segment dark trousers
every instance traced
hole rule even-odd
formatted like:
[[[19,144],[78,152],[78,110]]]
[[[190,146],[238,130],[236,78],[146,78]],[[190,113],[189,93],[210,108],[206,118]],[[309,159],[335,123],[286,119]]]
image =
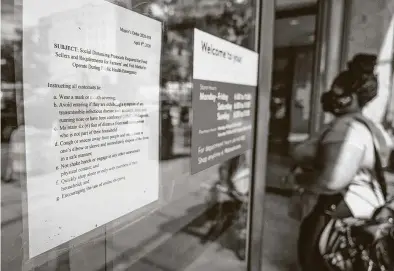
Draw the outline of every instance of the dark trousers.
[[[300,266],[302,271],[330,271],[326,266],[324,260],[320,254],[318,245],[321,233],[329,221],[327,217],[316,210],[309,215],[309,216],[305,218],[301,224],[300,229],[298,241],[298,258]]]
[[[321,195],[314,209],[301,223],[298,242],[298,258],[302,271],[330,271],[319,251],[319,242],[322,232],[330,221],[332,217],[325,212],[333,205],[337,206],[335,213],[338,217],[347,217],[351,216],[351,212],[345,204],[341,195],[331,195],[329,196]]]

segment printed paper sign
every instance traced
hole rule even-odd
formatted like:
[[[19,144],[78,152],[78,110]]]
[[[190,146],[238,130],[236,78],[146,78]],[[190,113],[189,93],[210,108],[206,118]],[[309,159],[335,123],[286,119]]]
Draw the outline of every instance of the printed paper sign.
[[[159,90],[161,39],[161,23],[105,1],[83,0],[36,0],[23,2],[24,11],[23,64],[25,126],[17,128],[25,130],[26,153],[27,199],[29,239],[29,256],[34,257],[157,200],[159,196],[159,160],[158,156],[159,124]]]

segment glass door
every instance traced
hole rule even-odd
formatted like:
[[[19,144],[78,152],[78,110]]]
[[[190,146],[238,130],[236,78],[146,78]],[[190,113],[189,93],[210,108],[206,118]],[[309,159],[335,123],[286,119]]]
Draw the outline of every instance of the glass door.
[[[294,55],[292,49],[275,49],[274,58],[271,101],[270,110],[270,132],[269,136],[270,148],[271,153],[286,154],[288,150],[288,137],[290,129],[291,112],[290,108],[292,95],[293,82],[294,66],[293,61]]]
[[[255,37],[259,20],[256,14],[258,1],[242,0],[211,1],[73,0],[40,0],[34,1],[2,1],[2,154],[2,252],[1,262],[3,270],[77,271],[126,270],[172,271],[181,270],[246,270],[250,187],[252,159],[251,145],[246,149],[195,174],[191,174],[191,132],[196,112],[192,105],[193,81],[194,30],[198,29],[235,54],[234,63],[243,59],[237,52],[255,56]],[[257,95],[238,98],[244,102],[243,106],[252,108],[248,117],[238,116],[243,121],[254,123],[253,105]],[[219,47],[208,51],[220,55],[225,49]],[[246,73],[257,79],[257,69]],[[257,80],[251,88],[256,92]],[[235,85],[227,84],[226,91]]]

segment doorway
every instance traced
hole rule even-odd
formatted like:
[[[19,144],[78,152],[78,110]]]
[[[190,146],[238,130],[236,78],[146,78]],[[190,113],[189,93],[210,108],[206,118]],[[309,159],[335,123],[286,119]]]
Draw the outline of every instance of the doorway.
[[[272,88],[270,106],[270,127],[269,132],[270,150],[275,153],[286,154],[288,147],[288,142],[287,138],[290,131],[290,124],[291,114],[290,109],[292,89],[292,83],[294,75],[294,56],[292,50],[279,48],[274,51],[274,60],[272,82]]]
[[[307,138],[309,133],[310,106],[312,79],[313,59],[315,43],[316,10],[313,8],[303,9],[294,10],[291,12],[287,11],[277,12],[275,23],[274,54],[272,81],[272,90],[270,106],[269,154],[287,155],[293,144],[301,141]]]

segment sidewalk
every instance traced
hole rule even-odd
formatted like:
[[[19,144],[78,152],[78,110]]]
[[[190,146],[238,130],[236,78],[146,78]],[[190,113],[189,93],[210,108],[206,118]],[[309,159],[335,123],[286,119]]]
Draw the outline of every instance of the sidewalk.
[[[283,178],[288,174],[292,165],[292,161],[291,161],[290,157],[283,156],[274,154],[268,154],[267,157],[266,180],[266,186],[268,192],[275,192],[284,193],[289,192],[283,188],[282,183]]]
[[[272,271],[293,271],[297,270],[296,247],[297,238],[299,223],[294,220],[290,219],[287,215],[288,199],[279,195],[267,194],[265,204],[265,218],[264,233],[263,270]],[[241,262],[237,259],[232,251],[221,248],[218,241],[213,243],[204,249],[204,253],[189,266],[186,271],[214,270],[227,271],[238,271],[245,270],[245,262]],[[220,239],[224,239],[226,234],[223,234]]]

